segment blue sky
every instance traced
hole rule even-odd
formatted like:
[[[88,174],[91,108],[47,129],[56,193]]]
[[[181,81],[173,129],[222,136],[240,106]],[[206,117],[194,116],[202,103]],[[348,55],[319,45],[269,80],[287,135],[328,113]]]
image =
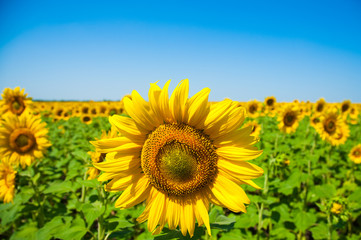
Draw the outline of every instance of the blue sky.
[[[135,89],[146,98],[150,83],[158,81],[161,86],[171,78],[173,89],[181,79],[190,79],[190,95],[206,87],[211,88],[210,100],[218,101],[227,97],[241,102],[256,99],[263,101],[266,96],[275,96],[278,101],[306,100],[315,101],[321,97],[330,102],[340,102],[348,98],[353,102],[361,102],[361,1],[353,1],[178,1],[41,1],[0,0],[0,88],[21,86],[35,99],[54,100],[118,100]]]

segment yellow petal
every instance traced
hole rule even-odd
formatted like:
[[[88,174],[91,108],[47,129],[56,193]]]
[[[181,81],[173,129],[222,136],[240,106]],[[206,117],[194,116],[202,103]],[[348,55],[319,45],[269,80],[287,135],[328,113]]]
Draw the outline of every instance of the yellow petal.
[[[115,203],[115,207],[120,208],[122,209],[131,207],[141,202],[142,202],[148,197],[151,187],[149,184],[149,181],[147,177],[144,176],[126,188],[122,194],[117,200]]]
[[[246,212],[246,209],[244,203],[250,204],[250,200],[249,199],[245,193],[242,188],[235,183],[220,174],[219,173],[214,183],[210,188],[211,191],[213,195],[218,201],[222,203],[222,205],[234,212]]]
[[[262,154],[263,150],[257,150],[257,148],[249,146],[250,147],[244,148],[237,147],[231,146],[224,146],[226,147],[221,147],[216,150],[217,154],[224,159],[231,161],[237,161],[237,162],[249,160],[254,159],[258,157]]]
[[[149,132],[140,126],[136,124],[136,122],[132,119],[128,117],[118,115],[114,115],[109,117],[109,122],[122,134],[128,138],[133,142],[141,144],[144,143],[146,135]]]
[[[221,169],[231,174],[237,178],[237,179],[244,180],[248,180],[256,178],[262,175],[264,171],[263,170],[263,169],[251,163],[240,161],[242,162],[229,161],[219,158],[218,161],[218,165],[219,169]]]
[[[187,104],[189,106],[187,115],[188,123],[189,125],[197,128],[201,128],[204,124],[204,122],[210,110],[210,107],[208,101],[208,97],[210,92],[210,88],[205,88],[196,94],[191,98],[189,100]]]
[[[161,218],[161,217],[165,217],[164,214],[164,210],[166,209],[165,204],[165,195],[162,193],[158,191],[153,197],[153,198],[152,202],[149,203],[147,203],[152,205],[149,213],[148,224],[148,229],[150,232],[154,232],[153,231],[158,224]]]
[[[211,231],[210,227],[208,211],[207,208],[204,203],[202,199],[203,199],[203,197],[196,199],[196,208],[199,214],[200,219],[198,219],[199,224],[200,222],[204,223],[207,229],[208,234],[211,235]]]
[[[173,119],[177,122],[183,122],[186,110],[186,105],[188,97],[189,87],[189,83],[188,79],[184,79],[178,84],[170,98],[170,103],[169,103],[171,114],[172,112]]]
[[[113,179],[107,184],[106,183],[105,190],[108,191],[122,191],[126,188],[137,179],[139,179],[143,174],[140,173],[140,170],[138,174],[129,175],[124,177],[117,177]]]
[[[115,152],[115,151],[119,152],[120,151],[140,151],[142,147],[142,145],[131,142],[128,138],[124,137],[115,137],[117,138],[103,139],[96,141],[91,141],[90,143],[94,145],[97,149],[98,152],[103,153]]]

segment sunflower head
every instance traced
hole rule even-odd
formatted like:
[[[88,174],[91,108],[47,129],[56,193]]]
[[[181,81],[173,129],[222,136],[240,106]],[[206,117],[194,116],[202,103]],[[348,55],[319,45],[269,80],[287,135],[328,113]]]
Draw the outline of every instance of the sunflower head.
[[[47,138],[47,133],[46,124],[41,122],[40,117],[24,113],[19,117],[15,115],[9,115],[2,120],[0,128],[0,156],[9,157],[12,164],[16,165],[21,164],[22,167],[28,166],[37,158],[42,158],[46,148],[51,145]]]
[[[354,163],[359,164],[361,163],[361,144],[357,144],[359,145],[354,146],[351,150],[349,154],[349,157]]]
[[[315,112],[320,113],[322,113],[324,111],[326,104],[326,100],[325,102],[324,98],[320,98],[315,104],[315,108],[314,106]]]
[[[251,136],[258,137],[261,131],[261,126],[255,121],[251,121],[246,123],[245,122],[244,127],[249,127],[249,125],[252,129],[251,133],[250,134]]]
[[[320,123],[316,126],[316,130],[320,135],[323,140],[327,140],[329,142],[333,145],[339,145],[344,143],[347,139],[349,135],[349,128],[347,124],[343,121],[342,116],[338,114],[337,108],[329,108],[325,110],[325,112],[321,115],[320,119]]]
[[[2,99],[0,102],[0,105],[2,114],[12,114],[20,116],[25,110],[26,109],[30,109],[32,106],[32,102],[31,98],[27,97],[27,94],[24,93],[25,89],[20,90],[20,87],[17,87],[13,90],[9,88],[5,88],[2,94],[1,93]]]
[[[15,181],[16,173],[10,163],[8,157],[4,157],[0,163],[0,200],[4,202],[4,203],[13,202],[13,200],[15,192]]]
[[[281,109],[277,119],[279,122],[278,126],[281,131],[286,133],[290,133],[295,132],[299,124],[300,119],[300,115],[298,105],[294,104],[288,104],[284,105],[282,109]]]
[[[168,93],[169,81],[161,88],[155,83],[151,85],[148,95],[149,102],[142,98],[137,91],[133,91],[131,97],[125,97],[122,101],[124,105],[124,110],[130,117],[119,115],[114,115],[109,118],[111,125],[121,134],[108,139],[101,139],[92,143],[96,148],[97,153],[107,153],[105,162],[93,163],[95,167],[104,172],[98,177],[99,181],[109,181],[105,187],[107,191],[123,191],[115,206],[121,208],[128,208],[146,200],[146,208],[137,220],[141,222],[148,220],[148,229],[155,234],[159,233],[167,222],[170,229],[175,229],[179,225],[183,235],[189,234],[193,237],[195,221],[200,225],[205,224],[210,235],[210,228],[208,212],[210,203],[224,206],[235,212],[246,211],[245,205],[251,202],[239,184],[247,184],[259,188],[251,180],[263,174],[263,169],[245,161],[258,157],[261,153],[253,146],[258,140],[250,134],[253,128],[249,127],[240,128],[245,118],[245,109],[237,102],[226,100],[212,104],[208,102],[209,89],[205,88],[192,97],[188,98],[189,85],[188,80],[183,80],[169,97]]]
[[[259,102],[256,100],[252,100],[247,103],[247,112],[249,117],[254,118],[258,117],[259,115],[260,110],[261,112],[261,106],[260,102]]]
[[[341,112],[342,114],[348,112],[350,110],[351,106],[351,102],[350,100],[346,100],[342,102],[341,107]]]

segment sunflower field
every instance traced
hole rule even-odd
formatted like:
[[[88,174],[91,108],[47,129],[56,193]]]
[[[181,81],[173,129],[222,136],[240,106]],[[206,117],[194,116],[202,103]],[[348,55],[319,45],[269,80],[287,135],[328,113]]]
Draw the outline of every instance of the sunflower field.
[[[215,240],[256,239],[361,239],[361,105],[346,100],[341,103],[330,103],[321,98],[316,103],[295,101],[288,103],[277,102],[274,96],[267,97],[262,101],[239,102],[228,99],[218,102],[208,102],[210,89],[205,88],[193,96],[188,96],[189,80],[183,80],[172,93],[168,93],[169,80],[162,89],[155,83],[151,85],[148,96],[140,96],[136,90],[119,101],[90,102],[44,101],[34,101],[20,87],[3,89],[0,110],[0,239],[159,239],[211,239]]]

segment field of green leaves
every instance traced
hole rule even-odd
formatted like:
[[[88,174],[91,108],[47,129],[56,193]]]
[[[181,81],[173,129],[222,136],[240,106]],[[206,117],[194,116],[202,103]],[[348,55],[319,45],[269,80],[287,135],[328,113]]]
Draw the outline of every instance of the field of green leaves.
[[[256,119],[261,127],[260,141],[256,147],[264,150],[263,154],[252,162],[264,169],[264,175],[254,181],[263,189],[257,190],[249,186],[243,186],[252,203],[247,207],[247,213],[235,213],[217,206],[212,206],[209,213],[212,232],[212,237],[207,235],[205,227],[196,227],[193,239],[218,239],[222,240],[247,239],[361,239],[361,167],[350,160],[348,155],[352,147],[360,143],[361,133],[361,125],[350,125],[350,135],[345,144],[335,147],[322,140],[310,123],[310,119],[306,116],[302,121],[294,134],[286,134],[279,131],[276,118],[260,117]],[[86,173],[91,162],[88,152],[94,147],[88,142],[100,137],[102,130],[110,130],[110,125],[106,117],[95,117],[91,124],[85,124],[78,117],[53,122],[52,118],[43,117],[49,130],[49,139],[52,144],[44,158],[35,162],[29,167],[17,170],[15,193],[13,202],[0,204],[0,239],[115,239],[189,239],[183,236],[179,230],[173,231],[164,228],[161,234],[154,236],[147,230],[147,222],[140,224],[135,220],[145,208],[144,203],[132,208],[121,210],[114,207],[114,203],[120,193],[105,192],[101,183],[96,180],[88,180]]]

